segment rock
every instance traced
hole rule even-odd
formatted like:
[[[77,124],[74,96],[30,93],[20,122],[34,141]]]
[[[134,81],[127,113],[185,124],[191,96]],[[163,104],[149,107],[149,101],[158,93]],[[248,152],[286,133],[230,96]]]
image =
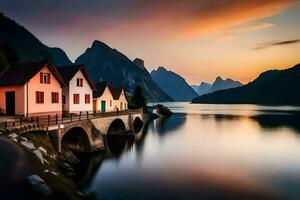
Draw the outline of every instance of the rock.
[[[42,164],[44,164],[44,160],[42,154],[39,150],[34,150],[34,152],[33,153],[38,157]]]
[[[13,139],[18,137],[19,136],[15,133],[12,133],[7,136],[12,139]]]
[[[47,168],[46,170],[45,168],[44,173],[49,173],[50,172]]]
[[[19,142],[25,147],[30,150],[35,150],[35,147],[32,142],[28,141],[29,142],[23,141]]]
[[[2,135],[4,133],[0,131],[0,135]]]
[[[66,169],[71,167],[68,163],[64,162],[62,163],[61,164],[62,168]]]
[[[51,170],[51,174],[58,176],[58,174],[56,172],[52,171]]]
[[[28,139],[24,137],[20,137],[22,141],[28,142]]]
[[[79,163],[80,161],[72,151],[66,151],[64,157],[67,163],[71,164],[69,165],[74,165]]]
[[[77,195],[81,197],[85,197],[83,193],[79,191],[77,191]]]
[[[69,171],[64,174],[68,177],[73,177],[77,175],[73,172],[69,172]]]
[[[18,141],[18,139],[16,138],[10,138],[8,139],[17,143]]]
[[[50,196],[52,195],[52,191],[51,189],[40,176],[36,175],[30,175],[27,179],[28,183],[30,184],[35,191],[41,194],[46,196]]]
[[[38,146],[38,150],[45,154],[47,154],[47,152],[44,148],[40,146],[39,148]]]

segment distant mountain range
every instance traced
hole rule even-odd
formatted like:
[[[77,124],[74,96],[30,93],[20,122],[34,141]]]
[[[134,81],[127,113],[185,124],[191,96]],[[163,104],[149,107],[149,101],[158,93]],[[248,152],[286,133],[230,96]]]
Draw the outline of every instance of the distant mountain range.
[[[239,87],[243,85],[243,84],[238,81],[235,81],[229,78],[225,79],[226,80],[222,79],[219,75],[219,77],[217,77],[213,83],[214,84],[211,84],[203,82],[198,86],[193,85],[192,88],[197,92],[199,96],[206,94],[215,92],[215,91],[227,89]]]
[[[135,61],[131,61],[130,59],[120,52],[110,47],[104,43],[99,41],[94,41],[91,47],[87,49],[84,53],[77,58],[75,62],[77,64],[84,64],[86,67],[92,78],[95,82],[100,81],[107,80],[111,85],[122,86],[129,92],[132,93],[137,85],[140,85],[144,90],[145,95],[149,99],[153,99],[156,101],[173,101],[173,99],[160,88],[152,79],[149,73],[145,68],[143,60],[139,59],[135,59]]]
[[[171,71],[166,70],[164,67],[158,67],[158,69],[151,72],[151,76],[153,79],[162,89],[164,91],[171,97],[176,101],[183,102],[192,101],[190,100],[199,95],[189,86],[189,84],[185,81],[186,80],[177,74]]]
[[[25,62],[45,60],[53,60],[54,64],[69,63],[70,61],[63,51],[63,50],[56,48],[51,48],[45,45],[40,41],[31,33],[22,26],[18,24],[13,20],[6,17],[0,12],[0,44],[5,44],[12,48],[17,54],[19,58],[19,62]]]
[[[267,71],[259,75],[254,81],[247,84],[247,85],[236,88],[218,91],[195,98],[192,102],[195,103],[205,103],[228,104],[273,104],[296,105],[300,105],[300,95],[299,91],[300,85],[300,64],[299,64],[291,68],[284,70],[273,70]]]

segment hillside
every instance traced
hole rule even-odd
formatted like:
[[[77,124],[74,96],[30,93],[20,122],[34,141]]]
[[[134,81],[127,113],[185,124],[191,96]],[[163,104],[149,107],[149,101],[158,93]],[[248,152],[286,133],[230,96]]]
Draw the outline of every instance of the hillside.
[[[133,63],[130,59],[120,52],[99,41],[94,41],[91,47],[87,49],[84,53],[77,58],[75,62],[77,64],[83,64],[85,65],[93,80],[96,82],[105,80],[109,82],[109,84],[117,86],[123,86],[128,92],[132,93],[137,85],[140,85],[144,90],[146,97],[150,100],[155,99],[155,101],[172,101],[172,98],[163,91],[152,79],[149,73],[145,68],[142,61],[139,59],[134,62]]]
[[[204,95],[193,99],[192,103],[205,103],[228,104],[266,104],[289,105],[296,105],[300,104],[300,95],[298,91],[300,87],[300,64],[299,64],[291,68],[284,70],[275,70],[267,71],[261,74],[258,78],[246,85],[236,88],[218,91],[213,93]]]
[[[180,76],[177,74],[171,71],[166,70],[164,67],[158,67],[158,69],[151,72],[151,76],[156,83],[171,97],[176,101],[183,102],[187,102],[192,100],[193,98],[198,96],[198,95],[188,84],[185,80],[185,79]]]

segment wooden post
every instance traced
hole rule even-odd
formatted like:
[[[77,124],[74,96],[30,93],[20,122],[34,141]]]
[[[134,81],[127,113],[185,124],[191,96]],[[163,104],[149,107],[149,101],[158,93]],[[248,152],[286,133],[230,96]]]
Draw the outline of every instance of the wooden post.
[[[33,122],[33,117],[31,117],[31,122]]]
[[[81,119],[81,112],[80,110],[79,117],[79,122]]]
[[[58,124],[58,114],[56,114],[56,124]]]
[[[70,119],[72,123],[72,114],[71,112]]]
[[[48,115],[48,127],[50,124],[50,115]]]
[[[37,117],[37,128],[39,125],[39,117]]]
[[[87,119],[89,119],[89,112],[87,110],[86,115],[87,113]]]
[[[20,126],[22,126],[22,118],[20,118]]]

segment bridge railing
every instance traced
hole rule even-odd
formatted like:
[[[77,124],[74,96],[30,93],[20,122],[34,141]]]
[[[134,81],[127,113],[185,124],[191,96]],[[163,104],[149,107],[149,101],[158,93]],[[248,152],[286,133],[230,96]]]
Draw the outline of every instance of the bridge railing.
[[[38,127],[42,126],[47,127],[55,125],[63,124],[68,123],[85,120],[91,119],[117,116],[133,114],[139,114],[143,112],[143,110],[141,109],[131,109],[129,110],[125,110],[106,112],[93,112],[93,113],[86,111],[88,112],[79,112],[78,114],[68,113],[70,114],[64,116],[58,115],[44,115],[24,118],[24,117],[16,118],[9,120],[0,122],[0,130],[2,130],[14,128],[18,128],[26,126],[34,126]]]

